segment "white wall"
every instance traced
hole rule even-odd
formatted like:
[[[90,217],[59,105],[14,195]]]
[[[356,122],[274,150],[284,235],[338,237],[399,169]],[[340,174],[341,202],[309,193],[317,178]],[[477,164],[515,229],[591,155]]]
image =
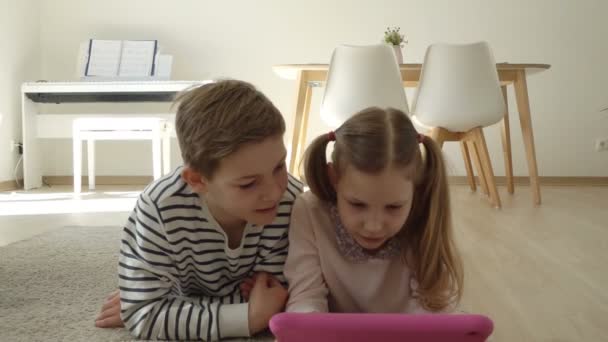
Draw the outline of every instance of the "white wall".
[[[528,78],[540,174],[547,176],[608,176],[608,154],[593,151],[595,137],[608,137],[608,115],[599,113],[599,109],[608,106],[608,69],[605,64],[608,59],[607,22],[608,0],[518,0],[504,1],[462,0],[457,2],[448,0],[306,1],[281,0],[233,1],[184,0],[171,2],[158,0],[102,1],[42,0],[41,12],[42,76],[48,79],[72,79],[75,73],[74,63],[79,42],[89,38],[126,39],[159,39],[166,52],[174,55],[173,79],[205,79],[215,77],[229,77],[243,79],[254,83],[272,99],[285,115],[290,135],[292,125],[295,83],[278,77],[271,70],[273,64],[328,62],[333,48],[339,43],[366,44],[379,42],[386,26],[400,26],[410,40],[404,52],[406,62],[421,62],[427,45],[436,42],[466,42],[485,40],[491,44],[497,61],[549,63],[551,70]],[[117,144],[99,148],[100,174],[148,174],[150,170],[148,146],[127,144],[116,154]],[[49,158],[45,174],[69,175],[71,167],[69,141],[45,143]],[[510,102],[515,175],[527,175],[524,151],[514,103]],[[504,174],[498,126],[485,130],[497,175]],[[327,131],[317,116],[321,90],[316,90],[309,137]],[[459,146],[449,143],[445,149],[455,174],[463,174]],[[70,106],[59,111],[110,110],[107,106],[97,109]],[[167,106],[154,108],[161,112],[167,110]]]
[[[31,0],[15,1],[9,0],[0,0],[0,66],[1,70],[0,75],[0,182],[14,179],[13,173],[18,159],[16,151],[10,152],[10,140],[20,141],[21,133],[21,106],[20,85],[23,81],[39,77],[40,67],[39,0]]]

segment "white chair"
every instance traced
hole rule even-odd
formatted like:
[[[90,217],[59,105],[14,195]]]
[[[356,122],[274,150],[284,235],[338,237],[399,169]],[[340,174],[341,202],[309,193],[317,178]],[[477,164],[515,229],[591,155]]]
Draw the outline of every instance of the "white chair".
[[[89,190],[95,190],[95,141],[100,140],[152,140],[153,178],[157,179],[161,177],[161,167],[166,175],[170,170],[170,145],[169,126],[167,120],[160,118],[128,118],[106,117],[96,117],[94,118],[81,118],[74,120],[73,127],[73,171],[74,193],[80,193],[82,185],[82,142],[87,140],[88,178]]]
[[[400,72],[399,67],[396,61],[393,48],[385,43],[380,45],[364,46],[341,45],[334,50],[329,67],[325,90],[321,106],[320,113],[322,120],[331,127],[337,128],[352,115],[361,110],[372,106],[389,107],[401,110],[407,114],[409,110]]]
[[[497,190],[492,167],[482,128],[498,123],[503,117],[506,111],[505,103],[498,78],[495,61],[489,46],[484,42],[478,43],[461,45],[439,44],[431,45],[427,50],[422,70],[416,99],[413,104],[412,111],[415,121],[423,126],[431,129],[431,136],[442,146],[445,141],[460,141],[470,186],[475,191],[475,183],[470,158],[472,154],[480,178],[480,183],[484,191],[490,195],[492,203],[495,207],[500,207],[501,203]]]

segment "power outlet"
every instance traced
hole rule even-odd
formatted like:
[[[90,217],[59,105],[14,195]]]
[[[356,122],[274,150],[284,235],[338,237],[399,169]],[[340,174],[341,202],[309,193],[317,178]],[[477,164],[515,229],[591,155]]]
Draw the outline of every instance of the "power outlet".
[[[10,151],[13,152],[17,151],[20,154],[24,153],[23,152],[22,143],[18,142],[17,142],[14,140],[10,140]]]
[[[597,152],[604,151],[608,151],[608,138],[601,138],[596,140],[595,148]]]

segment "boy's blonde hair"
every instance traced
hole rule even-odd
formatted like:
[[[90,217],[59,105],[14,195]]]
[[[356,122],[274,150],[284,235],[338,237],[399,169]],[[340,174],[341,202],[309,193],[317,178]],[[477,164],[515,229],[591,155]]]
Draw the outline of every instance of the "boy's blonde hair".
[[[266,138],[285,133],[285,125],[284,120],[280,112],[267,97],[250,84],[246,82],[235,80],[223,80],[207,84],[185,91],[175,100],[178,105],[176,117],[176,132],[184,163],[211,180],[221,160],[236,151],[244,144],[260,142]]]
[[[403,260],[412,270],[419,283],[417,291],[421,305],[430,311],[439,311],[459,301],[462,295],[463,285],[463,273],[462,264],[453,242],[451,213],[449,195],[445,169],[441,151],[437,144],[427,136],[421,140],[427,155],[422,156],[418,134],[411,121],[404,112],[394,109],[383,109],[372,107],[355,114],[335,131],[335,144],[331,158],[339,176],[344,171],[347,165],[355,167],[359,171],[374,173],[379,172],[388,167],[402,167],[415,186],[411,211],[402,229],[398,234],[403,244]],[[335,204],[338,197],[327,172],[326,148],[331,138],[326,134],[316,138],[307,149],[304,162],[305,178],[312,192],[321,199]]]

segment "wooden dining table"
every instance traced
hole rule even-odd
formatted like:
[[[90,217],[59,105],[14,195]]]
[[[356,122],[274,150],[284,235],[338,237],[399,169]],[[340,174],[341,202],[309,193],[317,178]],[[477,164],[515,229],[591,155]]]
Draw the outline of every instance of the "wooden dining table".
[[[551,65],[545,64],[519,63],[497,63],[496,67],[504,96],[507,104],[507,86],[513,86],[527,160],[533,203],[537,205],[541,205],[541,195],[535,147],[527,82],[527,76],[549,69]],[[295,104],[294,123],[289,171],[293,174],[298,175],[297,164],[303,154],[308,124],[313,87],[322,86],[327,78],[329,64],[286,64],[273,66],[274,72],[282,78],[296,80],[296,99]],[[508,108],[502,121],[502,137],[506,179],[509,193],[514,193],[512,158],[511,153],[510,130]],[[404,87],[417,87],[423,64],[413,63],[415,64],[399,64]]]

